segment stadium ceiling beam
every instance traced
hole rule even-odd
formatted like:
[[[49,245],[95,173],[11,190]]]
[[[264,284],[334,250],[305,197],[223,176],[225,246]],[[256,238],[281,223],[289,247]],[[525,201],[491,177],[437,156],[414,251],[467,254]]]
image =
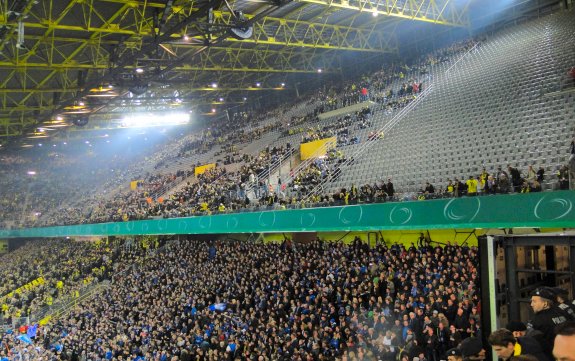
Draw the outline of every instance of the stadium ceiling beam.
[[[203,73],[257,73],[260,80],[264,81],[264,74],[288,74],[292,73],[307,74],[315,74],[320,68],[324,73],[340,72],[337,54],[326,56],[324,51],[318,51],[294,48],[282,51],[272,49],[267,45],[258,50],[254,49],[234,48],[210,48],[196,57],[193,64],[185,64],[175,68],[161,81],[168,84],[173,82],[179,86],[184,82],[195,87],[198,82],[198,77]],[[20,102],[16,94],[38,95],[35,100],[39,104],[46,104],[53,100],[53,93],[74,93],[81,90],[75,79],[76,70],[88,70],[104,72],[108,67],[104,57],[91,63],[79,64],[74,62],[66,64],[32,63],[17,66],[9,62],[0,62],[0,68],[11,69],[25,80],[22,87],[6,87],[0,90],[0,110],[9,110],[19,111],[23,108],[15,105]],[[34,81],[35,71],[51,72],[55,70],[59,70],[58,86],[50,85],[43,87],[38,87]],[[222,75],[215,75],[203,74],[213,81],[219,82]],[[133,70],[133,66],[125,69]]]
[[[313,69],[299,69],[294,66],[289,67],[291,64],[281,64],[287,66],[283,68],[261,67],[253,67],[243,66],[238,60],[238,64],[242,67],[237,67],[219,66],[215,64],[209,66],[185,65],[174,68],[174,70],[179,72],[202,71],[206,71],[210,72],[215,71],[238,72],[261,72],[284,73],[313,73],[317,72],[317,68]],[[14,66],[12,63],[0,62],[0,68],[4,68],[21,70],[28,69],[33,69],[54,70],[52,69],[67,70],[74,69],[79,70],[83,69],[102,70],[109,68],[104,65],[78,64],[57,64],[35,63],[29,63],[25,66]],[[34,92],[57,91],[65,90],[65,88],[47,88],[43,89],[11,88],[0,89],[0,93],[13,93],[18,92],[23,93]],[[132,66],[125,69],[135,69],[137,66]],[[267,61],[262,56],[261,61]],[[325,71],[329,72],[330,70]]]
[[[239,91],[250,91],[273,90],[282,90],[278,87],[263,87],[249,86],[241,87],[237,86],[231,87],[219,87],[215,88],[208,86],[196,86],[184,87],[186,86],[177,88],[180,90],[199,91],[216,92]],[[50,109],[50,106],[28,106],[23,105],[12,107],[0,108],[0,113],[15,111],[40,110]],[[80,88],[70,88],[66,89],[42,89],[37,91],[51,93],[55,91],[60,92],[76,92],[82,89]]]
[[[354,27],[280,18],[266,16],[260,21],[254,24],[254,38],[244,40],[226,39],[226,41],[273,45],[279,45],[285,47],[310,47],[316,49],[323,49],[391,53],[397,53],[398,47],[394,34],[383,34],[371,28]],[[230,13],[224,12],[214,12],[214,23],[232,26],[232,18]],[[249,19],[252,15],[245,15]]]
[[[172,69],[176,71],[219,71],[242,72],[273,72],[306,73],[314,72],[321,67],[325,72],[340,71],[339,66],[333,62],[333,58],[323,59],[326,51],[306,48],[293,48],[278,50],[268,45],[263,45],[257,48],[245,47],[240,44],[240,47],[229,47],[219,46],[209,47],[205,52],[198,54],[197,59],[193,60],[192,64],[185,63]],[[52,61],[17,63],[10,61],[0,61],[0,69],[7,69],[14,70],[23,75],[30,71],[75,70],[87,69],[104,71],[109,68],[107,52],[96,53],[88,52],[79,55],[83,56],[83,64],[74,60],[67,62],[56,62]],[[18,89],[9,89],[4,82],[5,89],[0,89],[0,93],[18,91]],[[187,44],[186,49],[192,53],[196,47]],[[136,66],[132,65],[124,67],[128,70],[134,70]],[[21,91],[29,91],[28,86],[23,86]],[[162,67],[162,62],[158,61],[158,66]],[[183,57],[188,53],[181,53]]]
[[[69,2],[64,10],[60,11],[56,20],[52,22],[52,0],[42,4],[46,19],[39,19],[37,14],[34,14],[37,20],[46,20],[49,24],[40,40],[36,41],[31,48],[24,46],[25,54],[21,59],[18,54],[21,46],[12,42],[12,53],[19,62],[24,63],[32,56],[37,54],[37,49],[43,40],[54,34],[61,21],[75,5],[81,4],[83,15],[83,20],[87,26],[84,31],[91,28],[91,21],[95,16],[103,22],[102,26],[112,28],[120,28],[113,22],[131,8],[135,14],[136,29],[138,33],[148,25],[148,19],[145,15],[146,5],[141,9],[133,10],[133,3],[125,3],[110,17],[103,17],[94,6],[90,3],[79,0]],[[99,79],[109,78],[121,71],[125,65],[132,65],[138,56],[150,54],[157,47],[157,43],[165,42],[173,34],[178,33],[192,22],[205,15],[214,7],[218,7],[222,0],[217,0],[206,4],[196,11],[178,19],[176,25],[172,26],[163,34],[155,34],[153,43],[144,44],[137,50],[125,55],[118,59],[115,67],[109,69]],[[61,70],[54,70],[41,78],[33,78],[27,74],[24,75],[24,84],[29,79],[33,84],[32,89],[42,89]],[[60,109],[72,100],[86,94],[88,89],[92,87],[92,83],[99,84],[100,80],[91,80],[85,87],[69,99],[63,102],[58,98],[54,97],[51,104]],[[37,105],[41,106],[45,103],[42,98],[44,93],[40,93],[40,99],[31,99],[38,94],[31,92],[17,100],[17,106]],[[47,114],[40,116],[40,112],[34,111],[33,117],[25,116],[24,112],[20,113],[20,119],[26,119],[21,122],[22,126],[16,133],[22,133],[24,128],[33,126],[38,122],[38,118],[46,118]],[[83,51],[87,43],[85,41],[82,45],[64,55],[63,63],[68,63],[73,61],[79,53]],[[6,78],[0,88],[6,88],[6,84],[19,73],[14,70]],[[92,32],[89,39],[94,39],[102,35],[98,32]],[[3,123],[6,129],[6,134],[15,134],[7,129],[13,125],[12,124]],[[14,24],[7,24],[8,19],[2,17],[0,24],[10,26]],[[4,93],[4,99],[8,98]]]
[[[354,27],[279,18],[267,16],[254,24],[254,33],[252,38],[241,40],[226,36],[225,42],[238,42],[253,44],[275,45],[285,47],[302,47],[320,49],[327,49],[389,53],[397,53],[398,49],[395,37],[392,33],[383,34],[376,32],[371,28]],[[23,25],[27,28],[41,28],[50,31],[65,31],[72,35],[66,37],[52,38],[48,36],[26,36],[27,39],[36,40],[35,48],[41,43],[62,41],[88,45],[113,44],[119,44],[119,41],[106,40],[104,36],[114,34],[129,37],[123,43],[129,48],[141,48],[145,38],[153,36],[153,28],[129,29],[122,29],[106,24],[102,26],[86,28],[80,25],[67,25],[56,22],[50,23],[43,22],[39,23],[30,22]],[[233,23],[233,16],[228,12],[214,11],[214,24],[220,26],[231,27]],[[200,45],[204,40],[202,36],[190,37],[189,42],[182,41],[182,34],[171,34],[172,46],[176,48],[189,46],[190,42],[197,41]],[[73,38],[73,33],[92,33],[91,39]],[[13,61],[22,62],[18,57],[13,57]],[[252,19],[253,15],[246,14],[246,19]]]
[[[401,1],[395,0],[357,0],[352,3],[348,0],[296,0],[305,3],[322,5],[335,8],[353,10],[360,12],[370,13],[379,16],[384,16],[443,25],[449,26],[466,27],[470,24],[467,14],[467,6],[462,9],[457,7],[454,1],[448,0],[405,0]]]
[[[154,91],[157,96],[137,97],[126,98],[124,97],[117,97],[110,100],[105,106],[116,105],[123,102],[128,103],[145,102],[150,101],[150,103],[164,100],[193,98],[191,93],[204,93],[206,94],[213,93],[217,99],[225,94],[244,92],[258,92],[275,91],[282,92],[290,89],[282,86],[257,86],[253,84],[243,86],[240,84],[235,85],[233,84],[229,86],[219,86],[216,88],[209,86],[189,86],[177,89],[180,95],[173,95],[173,89],[155,89]],[[22,105],[0,109],[0,121],[4,122],[15,120],[14,124],[21,124],[21,118],[36,111],[52,111],[57,109],[57,105],[52,104],[34,105]],[[19,117],[10,116],[13,112],[20,112]],[[79,87],[75,89],[68,89],[68,91],[78,91]],[[145,104],[139,106],[145,106]]]

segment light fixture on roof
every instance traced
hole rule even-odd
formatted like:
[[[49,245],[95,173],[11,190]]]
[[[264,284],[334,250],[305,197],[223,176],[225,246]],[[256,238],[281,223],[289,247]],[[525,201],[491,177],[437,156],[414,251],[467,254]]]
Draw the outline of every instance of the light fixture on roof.
[[[138,83],[136,84],[135,84],[128,89],[132,94],[137,96],[146,93],[148,89],[148,84],[144,84]]]
[[[35,139],[46,138],[49,136],[43,133],[41,133],[35,132],[37,133],[31,133],[33,134],[27,137],[29,139]]]
[[[322,69],[320,68],[318,68],[317,72],[320,73],[322,73]]]
[[[94,88],[90,89],[90,93],[86,95],[89,97],[113,97],[119,95],[112,91],[113,87],[112,85],[108,85],[107,87],[101,86]]]
[[[74,105],[66,106],[63,113],[68,114],[80,114],[89,113],[90,111],[85,105],[84,101],[79,101],[74,103]]]
[[[214,83],[211,84],[212,89],[213,88],[217,88],[218,86],[218,84],[214,82]]]
[[[144,72],[144,69],[138,67],[138,68],[135,69],[135,72],[140,74]]]
[[[261,83],[259,82],[258,81],[255,85],[257,86],[255,87],[261,87]]]
[[[377,17],[379,14],[377,10],[378,9],[374,9],[372,15],[373,17]]]
[[[78,116],[73,119],[72,123],[77,126],[81,127],[87,125],[89,118],[88,116]]]
[[[281,85],[282,88],[285,87],[285,83],[282,82]]]
[[[219,101],[222,102],[224,101],[224,98],[219,98]]]
[[[216,109],[214,108],[212,108],[211,111],[212,113],[216,113]]]

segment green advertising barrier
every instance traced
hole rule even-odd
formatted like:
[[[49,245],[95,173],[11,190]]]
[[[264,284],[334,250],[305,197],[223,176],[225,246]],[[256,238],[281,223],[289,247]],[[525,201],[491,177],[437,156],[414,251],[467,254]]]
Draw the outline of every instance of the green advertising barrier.
[[[351,206],[269,211],[167,219],[38,228],[11,230],[0,230],[0,238],[18,238],[82,236],[197,234],[270,232],[329,231],[409,230],[434,229],[535,227],[567,228],[575,227],[575,191],[557,191],[551,192],[489,196],[355,205]]]

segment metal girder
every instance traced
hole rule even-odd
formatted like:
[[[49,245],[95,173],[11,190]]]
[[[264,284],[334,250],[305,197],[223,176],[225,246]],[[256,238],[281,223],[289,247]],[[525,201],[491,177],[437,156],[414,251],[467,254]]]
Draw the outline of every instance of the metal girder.
[[[200,54],[193,64],[185,64],[174,68],[175,71],[214,71],[247,72],[263,72],[309,73],[316,72],[318,67],[328,71],[339,71],[338,67],[334,67],[332,59],[322,59],[323,53],[318,53],[311,49],[294,48],[281,50],[274,50],[270,45],[257,48],[237,48],[217,46],[208,48],[206,52]],[[10,61],[0,61],[0,69],[11,69],[23,74],[30,70],[78,70],[82,69],[105,70],[109,68],[107,53],[102,56],[90,59],[88,63],[80,63],[73,61],[65,63],[35,62],[28,62],[20,64],[16,64]],[[0,89],[0,93],[5,92],[17,92],[19,89]],[[196,49],[191,45],[182,45],[181,48]],[[19,90],[26,93],[29,89],[24,88]],[[133,69],[137,66],[126,66],[127,69]]]
[[[227,31],[238,24],[231,11],[214,10],[210,24],[204,17],[195,17],[193,22],[186,22],[193,13],[206,6],[204,1],[158,0],[154,2],[129,0],[73,0],[69,1],[45,0],[40,2],[28,1],[23,18],[25,47],[16,46],[15,18],[0,14],[0,26],[8,29],[0,41],[0,134],[18,134],[57,108],[55,104],[69,101],[86,92],[79,79],[91,86],[98,79],[112,79],[110,73],[118,74],[117,68],[133,74],[136,66],[158,60],[154,65],[161,76],[150,81],[177,86],[183,94],[202,92],[210,94],[213,90],[205,88],[209,80],[221,83],[218,94],[250,89],[256,81],[262,82],[262,89],[276,86],[291,73],[314,75],[320,67],[326,73],[342,71],[340,55],[348,51],[368,53],[368,57],[386,53],[397,54],[399,48],[393,21],[385,21],[365,14],[375,12],[392,17],[460,26],[466,19],[463,11],[458,12],[449,0],[379,0],[378,4],[363,0],[301,0],[276,17],[267,15],[271,3],[253,4],[236,2],[231,4],[243,10],[248,20],[259,19],[253,24],[254,34],[250,39],[238,40],[227,35]],[[211,45],[202,52],[197,52],[208,38]],[[0,0],[0,10],[7,5],[10,1]],[[187,42],[181,39],[186,33],[190,38]],[[158,49],[158,41],[165,49]]]
[[[455,1],[447,0],[355,0],[296,0],[304,3],[317,4],[341,9],[354,10],[360,12],[370,13],[376,16],[385,16],[397,18],[438,24],[443,25],[464,27],[469,25],[469,20],[467,14],[466,7],[463,8],[456,6]]]
[[[50,72],[37,78],[32,76],[25,70],[19,68],[12,70],[3,80],[0,89],[7,88],[7,84],[13,79],[29,92],[22,97],[17,99],[9,97],[6,93],[2,94],[1,102],[3,110],[10,106],[29,108],[31,106],[37,106],[41,108],[50,105],[54,106],[54,96],[46,96],[46,93],[38,93],[30,90],[40,89],[55,77],[59,75],[55,82],[65,89],[75,82],[68,72],[52,68]],[[8,41],[13,34],[9,35],[2,43],[3,55],[7,57],[12,53],[12,60],[25,65],[31,57],[37,56],[46,58],[50,64],[57,53],[63,58],[62,63],[70,63],[90,42],[82,42],[69,53],[64,53],[62,49],[57,47],[41,48],[50,37],[54,35],[55,27],[51,25],[31,47],[24,49],[17,48],[14,43]],[[0,127],[6,131],[0,135],[6,136],[21,135],[25,129],[34,126],[37,122],[39,109],[21,111],[16,116],[11,112],[9,117],[0,119]],[[43,11],[49,24],[58,25],[68,14],[75,5],[77,1],[70,1],[66,7],[58,13],[58,17],[53,20],[53,1],[41,3],[43,7],[38,13]],[[129,5],[125,4],[103,23],[110,25],[128,9]],[[93,32],[88,39],[93,40],[100,35]],[[10,49],[6,49],[5,44],[10,44]],[[37,54],[43,50],[42,55]],[[31,16],[35,13],[31,12]],[[8,19],[0,19],[5,21]]]
[[[352,51],[360,51],[386,53],[397,53],[398,45],[394,33],[383,33],[376,31],[374,27],[365,28],[304,21],[266,17],[254,25],[254,38],[240,40],[230,37],[226,37],[225,42],[240,42],[248,44],[256,44],[273,45],[285,47],[306,47],[320,49],[330,49]],[[105,36],[116,35],[123,35],[129,37],[124,43],[127,48],[141,48],[146,38],[153,37],[153,28],[123,29],[108,25],[86,28],[80,25],[66,25],[55,22],[25,23],[25,27],[45,29],[52,31],[75,33],[87,33],[98,34],[104,38],[96,41],[93,36],[88,43],[86,39],[70,37],[53,37],[52,41],[72,42],[76,39],[78,43],[99,46],[103,44],[119,44],[121,41],[106,40]],[[233,18],[229,12],[214,11],[214,24],[231,27]],[[176,49],[187,44],[181,40],[183,35],[175,34],[171,36],[173,41],[179,41],[171,44]],[[38,39],[37,44],[46,43],[50,38],[31,35],[27,39]],[[204,41],[201,36],[190,37],[190,41]],[[14,58],[15,63],[20,63],[22,59]],[[254,16],[249,14],[245,16],[249,19]]]
[[[375,31],[374,27],[364,28],[296,20],[283,19],[271,17],[266,17],[254,25],[254,38],[245,40],[229,39],[225,41],[240,41],[246,43],[303,47],[309,47],[319,49],[326,49],[390,53],[396,53],[399,49],[394,34],[390,33],[385,34]],[[231,17],[229,13],[223,12],[214,12],[215,24],[231,25]],[[247,15],[248,20],[251,15]]]
[[[262,83],[263,87],[271,86],[275,87],[285,80],[286,75],[292,73],[301,73],[316,74],[319,67],[325,72],[339,72],[339,64],[337,56],[325,56],[324,52],[318,52],[312,49],[302,49],[294,48],[282,51],[274,50],[269,46],[265,46],[260,50],[236,48],[211,48],[195,57],[193,64],[185,64],[168,73],[160,84],[173,83],[183,89],[200,89],[214,82],[236,89],[246,89],[258,82]],[[0,62],[0,68],[9,68],[21,73],[21,77],[30,79],[26,83],[33,83],[34,72],[40,70],[45,72],[59,69],[59,87],[49,86],[39,88],[34,86],[12,87],[6,87],[0,90],[0,113],[12,114],[42,110],[54,110],[56,107],[47,107],[53,102],[53,92],[61,95],[73,94],[82,90],[76,83],[75,70],[91,69],[103,72],[107,69],[107,65],[102,63],[98,65],[82,64],[63,64],[29,63],[24,67],[19,67],[7,62]],[[35,95],[35,104],[26,106],[19,103],[23,95]],[[271,84],[267,84],[268,79],[273,75],[280,76],[279,80],[274,80]],[[300,68],[295,68],[293,64],[297,64]],[[220,86],[219,91],[224,92]]]

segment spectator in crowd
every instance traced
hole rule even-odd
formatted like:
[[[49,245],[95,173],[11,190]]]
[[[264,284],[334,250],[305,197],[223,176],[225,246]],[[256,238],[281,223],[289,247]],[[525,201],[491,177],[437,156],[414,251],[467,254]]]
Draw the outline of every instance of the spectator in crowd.
[[[464,361],[480,361],[485,360],[486,356],[486,352],[484,348],[480,337],[470,337],[463,340],[459,346],[459,348],[461,351]]]
[[[522,184],[522,180],[521,175],[518,169],[509,165],[508,164],[508,168],[509,174],[511,178],[511,183],[513,187],[513,191],[515,192],[519,192]]]
[[[545,169],[542,167],[544,166],[540,166],[537,172],[537,175],[536,180],[541,184],[542,184],[544,179]]]
[[[571,79],[572,85],[573,86],[575,87],[575,66],[573,67],[569,70],[568,75]]]
[[[435,193],[435,189],[433,185],[428,182],[427,181],[423,190],[423,193],[427,194],[431,194]]]
[[[498,170],[496,176],[496,181],[497,187],[500,193],[508,193],[510,189],[510,184],[509,175],[503,169],[502,171],[502,167],[498,167]]]
[[[488,339],[489,343],[499,358],[499,359],[507,361],[513,356],[526,355],[532,355],[539,361],[551,361],[543,352],[539,343],[533,338],[526,336],[515,337],[511,331],[506,329],[499,329],[493,332],[492,332]]]
[[[569,188],[569,170],[568,166],[564,165],[560,167],[561,168],[557,171],[557,175],[559,183],[559,189],[562,190],[568,190]]]
[[[472,176],[470,175],[468,180],[466,181],[467,189],[467,195],[470,196],[476,196],[478,191],[479,182]]]
[[[447,357],[447,361],[463,361],[463,356],[461,352],[462,351],[457,348],[452,348],[446,352]]]
[[[556,332],[557,336],[555,337],[553,349],[553,355],[556,361],[575,361],[575,321],[569,321],[557,327]]]

